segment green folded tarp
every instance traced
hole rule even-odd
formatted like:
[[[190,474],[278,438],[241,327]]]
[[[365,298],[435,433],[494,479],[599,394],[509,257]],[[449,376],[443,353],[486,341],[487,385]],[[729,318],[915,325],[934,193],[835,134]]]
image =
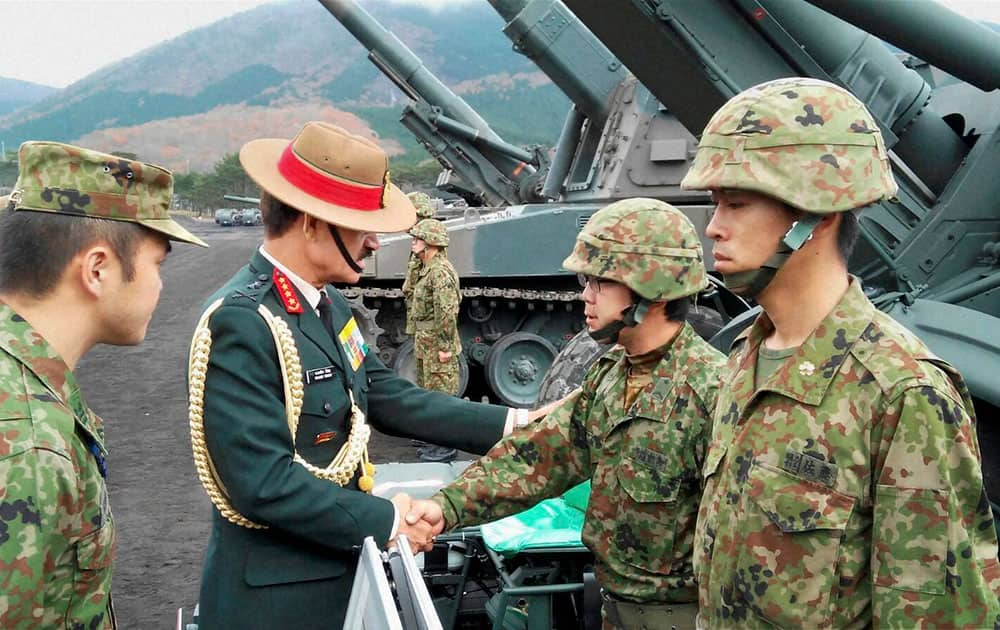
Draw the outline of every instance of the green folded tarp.
[[[481,526],[481,534],[486,545],[494,551],[506,556],[512,556],[524,550],[582,547],[580,534],[590,493],[590,482],[588,481],[569,490],[560,497],[546,500],[523,512]]]

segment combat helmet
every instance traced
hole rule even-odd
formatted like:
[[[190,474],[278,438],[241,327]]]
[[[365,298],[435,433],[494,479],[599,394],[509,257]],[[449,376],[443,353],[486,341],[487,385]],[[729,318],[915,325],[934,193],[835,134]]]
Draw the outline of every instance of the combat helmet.
[[[448,246],[449,242],[449,236],[446,228],[441,222],[435,219],[423,219],[410,229],[409,234],[415,238],[421,239],[429,245],[443,248]]]
[[[636,325],[653,302],[668,301],[696,294],[708,285],[700,239],[694,226],[683,213],[663,201],[647,198],[632,198],[610,204],[593,215],[577,237],[574,250],[563,262],[563,267],[570,271],[612,280],[626,286],[637,296],[632,305],[624,311],[622,320],[591,334],[596,339],[614,341],[622,327]]]
[[[435,213],[435,209],[430,196],[422,192],[417,191],[406,194],[414,206],[419,220],[433,217]]]
[[[763,289],[792,254],[804,245],[824,215],[857,210],[878,201],[892,198],[898,190],[890,169],[884,140],[874,118],[859,99],[842,87],[817,79],[794,77],[765,82],[737,94],[718,110],[704,129],[693,164],[680,186],[689,190],[730,189],[757,192],[774,198],[805,214],[789,228],[774,254],[759,269],[724,276],[726,286],[751,298]]]
[[[887,151],[877,123],[861,101],[847,90],[831,83],[815,79],[797,77],[774,80],[752,87],[736,95],[718,110],[704,129],[693,165],[681,183],[682,188],[691,190],[734,189],[758,192],[780,200],[796,209],[815,214],[827,214],[857,209],[895,195],[897,187],[890,170]]]

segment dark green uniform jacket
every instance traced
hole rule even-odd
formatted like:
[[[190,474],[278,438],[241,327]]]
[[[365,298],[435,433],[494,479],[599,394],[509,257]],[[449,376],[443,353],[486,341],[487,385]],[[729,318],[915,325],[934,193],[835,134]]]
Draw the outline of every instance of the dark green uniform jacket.
[[[389,434],[420,439],[483,454],[502,436],[507,408],[473,403],[443,394],[425,391],[396,376],[371,351],[355,372],[339,343],[335,343],[301,295],[294,295],[303,313],[288,313],[273,280],[274,266],[259,253],[207,302],[225,297],[224,305],[211,316],[212,346],[204,393],[204,424],[207,447],[233,507],[250,520],[269,526],[267,530],[252,530],[230,523],[213,510],[213,524],[204,564],[200,596],[201,630],[224,628],[339,628],[343,623],[357,561],[356,549],[368,535],[384,548],[393,526],[394,509],[389,501],[358,491],[357,474],[346,489],[317,478],[292,460],[292,444],[285,417],[282,383],[273,337],[257,310],[261,303],[290,326],[300,356],[305,393],[296,439],[297,451],[309,462],[323,467],[331,462],[348,436],[349,402],[345,387],[352,387],[355,399],[374,429]],[[340,330],[352,319],[348,304],[337,291],[327,287],[334,303],[334,333]]]

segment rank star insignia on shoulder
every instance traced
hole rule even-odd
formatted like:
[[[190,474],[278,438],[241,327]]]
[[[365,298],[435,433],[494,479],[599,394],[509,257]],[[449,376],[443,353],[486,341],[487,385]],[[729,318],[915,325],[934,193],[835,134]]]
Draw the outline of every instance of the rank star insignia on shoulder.
[[[297,314],[303,313],[303,306],[298,300],[295,290],[290,280],[278,269],[274,269],[272,277],[278,293],[284,307],[288,313]]]

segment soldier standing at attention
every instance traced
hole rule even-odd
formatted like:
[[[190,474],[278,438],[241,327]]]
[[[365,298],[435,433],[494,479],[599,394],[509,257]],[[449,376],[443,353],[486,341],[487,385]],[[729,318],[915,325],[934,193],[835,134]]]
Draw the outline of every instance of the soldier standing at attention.
[[[704,473],[706,488],[699,515],[694,555],[703,627],[920,627],[995,627],[1000,577],[993,519],[983,483],[972,402],[962,378],[910,332],[871,304],[858,278],[848,274],[847,261],[858,232],[857,213],[870,204],[891,198],[897,192],[883,138],[872,116],[855,96],[838,86],[814,79],[792,78],[764,83],[732,97],[709,121],[683,188],[711,191],[717,207],[706,234],[713,239],[716,264],[728,287],[758,301],[764,312],[735,342],[716,410]]]
[[[169,240],[206,245],[168,217],[173,187],[171,174],[162,168],[68,145],[46,142],[26,142],[19,149],[19,176],[10,197],[0,199],[0,491],[0,628],[111,628],[116,626],[110,596],[116,532],[105,479],[109,467],[102,420],[88,408],[73,372],[81,359],[95,344],[136,345],[143,340],[162,287],[159,268],[170,249]]]
[[[592,488],[582,533],[583,542],[595,553],[597,578],[604,591],[604,628],[694,628],[697,594],[691,563],[695,523],[701,491],[701,469],[724,357],[701,339],[683,319],[694,297],[707,283],[699,237],[693,225],[681,212],[661,201],[641,198],[616,202],[595,213],[578,236],[574,250],[562,265],[580,274],[587,327],[597,342],[618,342],[588,371],[578,395],[571,396],[540,421],[512,434],[431,499],[441,511],[425,510],[428,518],[443,516],[447,528],[472,525],[517,513],[590,479]]]
[[[345,298],[329,282],[353,284],[359,281],[366,257],[379,246],[375,232],[404,231],[416,221],[412,203],[390,182],[386,154],[373,142],[326,123],[310,122],[292,139],[255,139],[241,148],[240,163],[260,187],[265,240],[246,266],[210,298],[193,340],[189,372],[192,439],[197,472],[214,505],[212,531],[205,557],[200,592],[200,626],[205,630],[220,628],[339,628],[343,625],[358,559],[356,550],[369,535],[381,548],[393,543],[397,534],[406,534],[414,548],[428,548],[439,528],[420,522],[401,522],[399,515],[411,513],[409,497],[399,494],[391,501],[371,495],[375,467],[367,459],[367,441],[373,427],[387,434],[428,440],[483,454],[515,426],[529,422],[539,413],[468,402],[449,395],[422,390],[385,367],[367,347]]]
[[[412,336],[415,334],[411,317],[413,289],[415,284],[422,264],[419,257],[411,251],[408,261],[406,275],[402,288],[406,310],[405,334]],[[431,199],[426,193],[415,191],[406,195],[414,205],[418,221],[433,218],[435,211]]]
[[[421,266],[413,288],[412,309],[408,309],[407,318],[413,322],[417,383],[421,387],[454,395],[459,394],[459,355],[462,349],[457,324],[461,298],[458,275],[447,257],[448,233],[444,225],[435,219],[424,219],[416,224],[409,232],[413,239],[411,251],[420,261]],[[417,450],[420,459],[426,461],[452,461],[456,456],[456,449],[427,445]]]

